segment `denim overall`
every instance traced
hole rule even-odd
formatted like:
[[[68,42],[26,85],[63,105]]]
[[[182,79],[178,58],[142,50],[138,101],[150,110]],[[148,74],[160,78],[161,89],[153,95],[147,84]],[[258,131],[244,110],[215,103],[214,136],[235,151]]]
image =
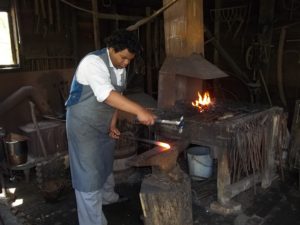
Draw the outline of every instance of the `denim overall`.
[[[65,104],[67,108],[66,122],[71,173],[72,177],[72,184],[75,189],[82,192],[90,192],[98,190],[102,188],[109,174],[111,174],[113,165],[114,155],[115,140],[109,137],[108,133],[111,120],[115,110],[114,108],[102,102],[98,102],[90,86],[81,84],[76,81],[76,71],[72,83],[69,97]],[[116,75],[114,72],[114,68],[109,66],[109,60],[106,48],[90,53],[98,56],[104,61],[108,68],[112,84],[117,92],[122,92],[125,88],[125,70],[121,77],[122,85],[118,87]]]

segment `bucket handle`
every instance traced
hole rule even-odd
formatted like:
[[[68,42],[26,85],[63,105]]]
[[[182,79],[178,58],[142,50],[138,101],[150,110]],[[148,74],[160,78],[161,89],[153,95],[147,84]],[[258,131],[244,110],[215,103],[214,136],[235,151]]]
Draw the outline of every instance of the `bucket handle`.
[[[212,167],[210,165],[206,165],[206,164],[200,161],[194,156],[192,156],[192,159],[196,161],[198,163],[206,167]]]
[[[190,175],[190,177],[195,178],[197,178],[203,180],[207,180],[208,178],[209,177],[205,177],[197,175]]]

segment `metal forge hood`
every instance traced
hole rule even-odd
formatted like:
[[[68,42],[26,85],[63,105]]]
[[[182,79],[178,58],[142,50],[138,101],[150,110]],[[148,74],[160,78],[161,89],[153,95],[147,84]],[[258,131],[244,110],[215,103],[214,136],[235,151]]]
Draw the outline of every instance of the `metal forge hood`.
[[[219,78],[228,77],[228,75],[213,64],[206,60],[202,55],[198,54],[193,54],[187,57],[180,57],[168,56],[165,60],[159,72],[158,97],[158,107],[163,109],[172,108],[177,101],[187,101],[192,102],[197,96],[197,92],[202,91],[203,89],[203,80],[209,80]]]
[[[185,76],[192,77],[204,80],[209,79],[213,79],[218,78],[227,77],[228,75],[213,64],[203,58],[203,56],[199,54],[193,54],[187,57],[176,57],[168,56],[165,60],[160,70],[160,73],[168,73],[181,75]]]

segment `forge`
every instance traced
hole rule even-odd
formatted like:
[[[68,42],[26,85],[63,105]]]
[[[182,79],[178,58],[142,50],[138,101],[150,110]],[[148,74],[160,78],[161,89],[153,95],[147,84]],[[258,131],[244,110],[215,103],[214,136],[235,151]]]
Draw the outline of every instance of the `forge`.
[[[238,102],[220,102],[216,101],[214,105],[201,112],[186,105],[182,104],[166,111],[160,109],[160,113],[166,117],[172,117],[177,114],[184,115],[185,119],[185,127],[182,135],[179,135],[174,127],[163,125],[156,126],[157,136],[161,139],[173,138],[178,139],[188,139],[191,144],[206,146],[210,148],[212,157],[217,160],[217,191],[218,201],[211,206],[212,209],[223,214],[229,214],[241,209],[241,205],[234,204],[232,198],[242,192],[259,183],[264,189],[270,186],[277,173],[277,168],[274,161],[282,154],[281,147],[285,138],[286,121],[286,117],[281,107],[269,107],[261,105],[255,105]]]
[[[210,147],[210,153],[217,163],[217,200],[211,204],[211,210],[224,215],[235,213],[241,210],[242,206],[231,199],[238,194],[260,183],[263,188],[268,188],[277,174],[275,162],[277,156],[281,156],[281,148],[286,132],[286,118],[282,108],[224,100],[214,97],[212,103],[202,107],[194,103],[197,107],[193,106],[192,102],[198,98],[198,92],[205,95],[205,82],[229,76],[204,58],[204,45],[202,13],[202,1],[181,1],[165,12],[165,40],[167,56],[159,72],[158,97],[158,108],[152,110],[161,118],[170,120],[184,116],[184,130],[180,134],[175,126],[164,124],[155,124],[155,135],[159,141],[174,142],[169,151],[158,151],[157,147],[136,157],[135,166],[152,166],[152,175],[143,180],[140,196],[146,225],[192,224],[191,183],[189,176],[182,171],[177,164],[178,155],[187,148],[189,144],[205,146]]]
[[[155,133],[158,140],[169,143],[171,148],[166,150],[158,146],[139,155],[131,162],[133,166],[152,166],[152,174],[143,181],[140,194],[144,212],[151,216],[149,220],[153,221],[159,211],[163,209],[168,211],[168,215],[173,215],[183,210],[185,218],[187,212],[191,213],[191,184],[190,177],[181,170],[177,163],[178,156],[187,149],[189,145],[207,146],[210,150],[210,154],[217,164],[217,200],[211,204],[211,210],[224,215],[235,213],[241,210],[242,205],[232,200],[235,196],[246,190],[259,184],[264,188],[268,188],[282,169],[279,158],[282,154],[282,146],[286,136],[286,117],[281,107],[270,107],[263,105],[255,105],[247,103],[227,101],[223,101],[215,99],[213,104],[200,111],[189,103],[183,102],[178,102],[173,107],[166,110],[157,108],[153,110],[159,117],[171,120],[180,116],[185,116],[183,133],[179,133],[176,126],[165,124],[156,124]]]

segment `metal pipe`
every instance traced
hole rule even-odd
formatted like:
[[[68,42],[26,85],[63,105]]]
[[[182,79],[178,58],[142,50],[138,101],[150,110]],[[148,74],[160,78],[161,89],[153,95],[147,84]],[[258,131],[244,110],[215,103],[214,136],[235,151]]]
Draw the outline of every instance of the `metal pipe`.
[[[49,114],[50,110],[50,108],[47,103],[43,100],[41,96],[35,88],[31,86],[24,86],[19,89],[12,94],[8,97],[2,102],[0,104],[0,116],[9,111],[14,107],[19,104],[24,100],[28,98],[35,103],[39,110],[44,114]]]

